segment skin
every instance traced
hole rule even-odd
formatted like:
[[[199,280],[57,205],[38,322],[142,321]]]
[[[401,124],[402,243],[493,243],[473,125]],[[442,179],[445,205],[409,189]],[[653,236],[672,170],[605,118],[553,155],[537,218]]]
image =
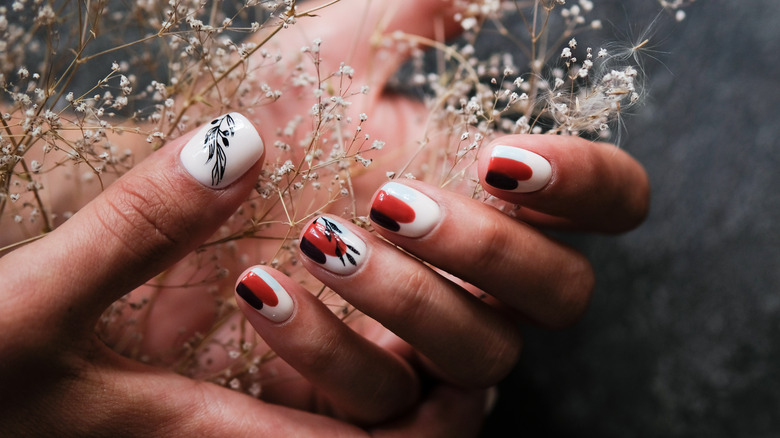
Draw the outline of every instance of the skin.
[[[486,389],[500,381],[516,363],[522,344],[518,321],[556,328],[568,326],[584,313],[595,279],[584,256],[546,236],[539,228],[621,233],[641,223],[648,208],[649,188],[643,168],[619,148],[574,138],[523,136],[499,138],[496,143],[525,148],[546,157],[553,169],[553,179],[541,190],[527,194],[512,194],[485,188],[494,195],[521,206],[516,220],[478,202],[417,181],[403,181],[437,201],[442,210],[442,221],[427,235],[412,240],[376,227],[387,242],[354,226],[350,229],[369,245],[365,265],[348,276],[334,275],[302,256],[306,269],[370,317],[350,329],[304,288],[275,270],[268,270],[293,297],[296,312],[284,323],[271,323],[237,298],[247,320],[280,357],[275,370],[284,378],[263,388],[263,401],[120,357],[96,338],[93,328],[100,314],[114,301],[130,292],[138,296],[152,292],[144,284],[167,268],[172,285],[191,271],[174,265],[214,233],[251,193],[263,159],[227,189],[214,190],[197,183],[182,166],[177,155],[192,133],[172,141],[115,182],[48,236],[0,257],[0,358],[0,393],[6,394],[0,402],[0,421],[9,435],[56,433],[60,436],[99,436],[117,433],[129,436],[425,436],[473,436],[478,433],[484,411]],[[361,20],[349,20],[344,26],[328,26],[334,20],[363,10],[364,2],[345,0],[321,12],[322,18],[299,23],[279,49],[293,54],[317,35],[323,39],[324,72],[336,69],[346,47],[351,47],[351,64],[360,75],[353,82],[383,84],[407,54],[393,53],[380,59],[365,43],[375,22],[395,8],[386,30],[400,29],[432,38],[457,31],[454,23],[438,19],[447,3],[437,0],[372,3]],[[380,85],[366,96],[358,96],[355,105],[371,115],[365,131],[396,145],[413,144],[422,129],[424,107],[410,100],[384,94]],[[150,318],[145,348],[154,353],[176,344],[178,321],[209,320],[197,297],[208,289],[193,287],[183,303],[181,294],[162,295]],[[257,111],[258,131],[272,131],[311,104],[295,100]],[[364,179],[358,199],[365,209],[385,173],[378,171]],[[402,288],[376,278],[404,278]],[[231,266],[231,272],[239,272],[247,266]]]

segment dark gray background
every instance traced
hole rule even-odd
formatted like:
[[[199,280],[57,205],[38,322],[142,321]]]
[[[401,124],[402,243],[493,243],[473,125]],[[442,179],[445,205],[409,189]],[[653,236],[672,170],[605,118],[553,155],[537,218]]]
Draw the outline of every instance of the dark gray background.
[[[640,229],[622,236],[591,236],[571,239],[592,259],[599,281],[590,310],[581,322],[564,332],[527,331],[525,351],[517,370],[502,384],[499,403],[487,424],[483,436],[714,437],[780,437],[780,285],[780,224],[780,125],[777,121],[780,97],[780,2],[773,0],[699,0],[687,9],[688,19],[681,24],[660,26],[654,37],[664,64],[648,62],[651,98],[629,121],[622,145],[644,163],[652,181],[654,195],[650,217]],[[595,1],[597,9],[613,3],[615,23],[637,18],[637,5],[651,0],[632,0],[627,2]]]

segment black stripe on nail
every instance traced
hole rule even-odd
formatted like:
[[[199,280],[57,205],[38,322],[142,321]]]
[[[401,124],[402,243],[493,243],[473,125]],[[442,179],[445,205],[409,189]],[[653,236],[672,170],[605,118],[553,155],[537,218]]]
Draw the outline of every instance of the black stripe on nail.
[[[517,180],[501,173],[488,171],[485,177],[485,182],[491,186],[499,189],[506,190],[512,190],[516,189],[519,185]]]
[[[375,209],[370,209],[370,216],[371,220],[382,227],[392,231],[396,232],[400,230],[400,224],[391,218]]]
[[[311,259],[316,262],[320,264],[325,264],[327,259],[325,254],[310,241],[304,237],[300,243],[300,247],[301,251]]]
[[[257,297],[254,294],[247,286],[240,282],[236,287],[236,291],[239,296],[251,306],[260,311],[263,307],[263,302]]]

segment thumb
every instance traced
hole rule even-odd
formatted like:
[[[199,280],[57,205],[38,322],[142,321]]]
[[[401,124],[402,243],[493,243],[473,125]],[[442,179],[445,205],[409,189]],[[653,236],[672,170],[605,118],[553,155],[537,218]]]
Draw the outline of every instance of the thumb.
[[[264,151],[262,139],[250,121],[238,113],[230,113],[217,118],[199,129],[171,142],[131,170],[51,234],[0,259],[0,278],[5,279],[0,298],[18,310],[14,316],[29,321],[47,321],[48,332],[55,333],[64,327],[91,330],[96,320],[110,303],[142,284],[179,260],[210,236],[238,207],[251,191],[259,174]]]

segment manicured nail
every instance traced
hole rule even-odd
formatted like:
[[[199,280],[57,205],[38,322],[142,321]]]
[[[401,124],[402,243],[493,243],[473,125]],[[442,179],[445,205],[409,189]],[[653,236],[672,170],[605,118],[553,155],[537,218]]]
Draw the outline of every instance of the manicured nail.
[[[294,307],[292,299],[283,287],[269,274],[261,268],[252,268],[244,274],[237,284],[236,289],[237,294],[252,307],[265,317],[270,320],[278,323],[287,320],[292,314]]]
[[[487,173],[484,181],[491,186],[498,189],[512,192],[525,193],[536,191],[542,188],[551,180],[552,170],[550,163],[540,155],[521,148],[500,145],[494,147],[491,153]]]
[[[336,274],[347,275],[356,272],[366,254],[366,246],[364,242],[343,225],[330,218],[321,216],[309,225],[300,241],[300,249],[306,256],[326,269]]]
[[[221,188],[229,185],[244,174],[248,170],[260,159],[264,150],[263,141],[251,122],[241,114],[233,112],[222,116],[215,119],[200,129],[181,151],[180,158],[183,165],[192,176],[204,185],[214,188]]]
[[[413,238],[422,236],[432,230],[439,221],[440,217],[440,210],[438,204],[430,198],[422,193],[405,185],[393,182],[389,182],[382,186],[375,196],[371,207],[370,218],[375,224],[404,236]]]

